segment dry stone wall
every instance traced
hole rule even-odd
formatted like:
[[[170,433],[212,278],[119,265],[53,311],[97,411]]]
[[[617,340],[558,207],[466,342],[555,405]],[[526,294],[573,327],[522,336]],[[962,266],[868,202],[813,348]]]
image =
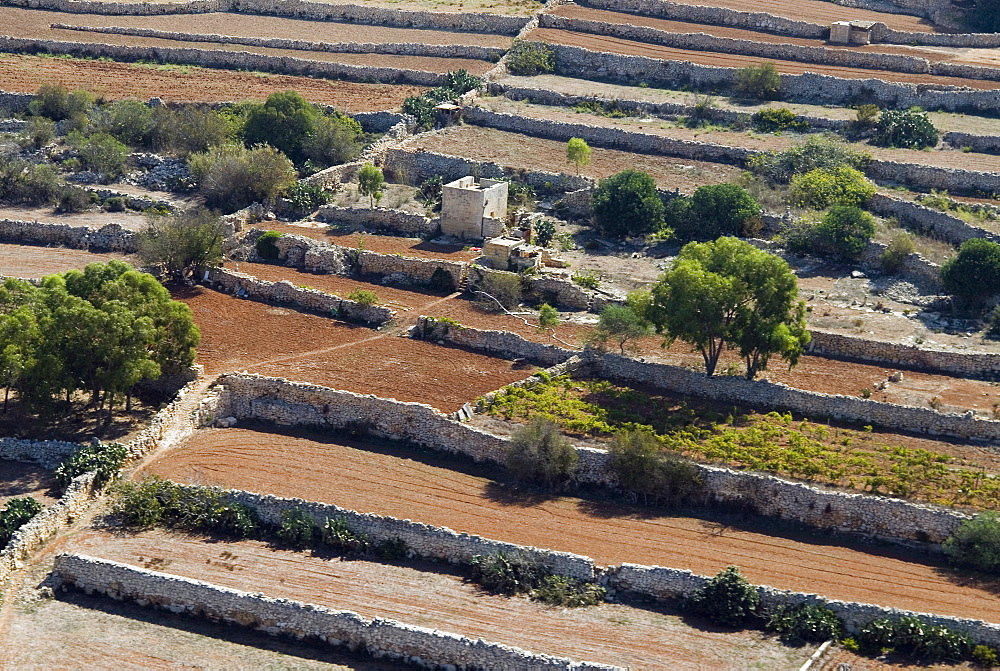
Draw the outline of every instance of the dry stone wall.
[[[27,440],[9,437],[0,438],[0,459],[31,463],[35,463],[49,470],[53,470],[81,446],[81,444],[63,441],[40,440],[42,441]]]
[[[942,137],[943,142],[955,148],[963,149],[968,148],[975,152],[982,153],[1000,153],[1000,136],[994,135],[977,135],[959,132],[947,132]]]
[[[0,109],[13,114],[20,114],[26,112],[30,103],[34,98],[34,94],[13,93],[0,90]]]
[[[137,250],[136,234],[116,224],[108,224],[98,229],[86,226],[72,226],[65,224],[55,224],[6,219],[0,219],[0,240],[29,244],[56,245],[94,251],[115,251],[134,254]]]
[[[337,611],[321,606],[285,599],[274,599],[182,577],[152,571],[88,556],[63,554],[56,557],[53,573],[61,586],[136,602],[143,606],[151,605],[177,613],[183,613],[253,628],[271,634],[303,639],[320,640],[332,645],[364,649],[375,657],[398,659],[420,666],[439,668],[512,668],[592,670],[609,670],[615,667],[531,653],[521,649],[431,629],[379,618],[369,620],[349,611]]]
[[[457,327],[447,322],[438,321],[433,317],[420,316],[411,331],[412,337],[431,341],[444,340],[454,345],[508,359],[524,359],[533,364],[548,367],[564,363],[576,354],[572,351],[557,346],[527,341],[516,334],[506,331],[485,330]]]
[[[339,207],[332,205],[321,206],[316,217],[326,223],[360,227],[410,236],[420,237],[437,234],[440,229],[438,221],[419,214],[413,214],[400,210],[387,208]]]
[[[994,242],[1000,243],[1000,235],[968,223],[963,220],[944,212],[927,207],[915,202],[904,200],[881,194],[876,194],[865,204],[865,208],[883,217],[896,217],[903,227],[923,233],[957,246],[972,238],[981,238]]]

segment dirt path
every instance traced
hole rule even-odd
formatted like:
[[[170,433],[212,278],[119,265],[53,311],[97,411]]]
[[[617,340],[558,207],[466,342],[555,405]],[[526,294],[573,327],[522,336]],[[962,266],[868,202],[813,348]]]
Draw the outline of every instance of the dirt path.
[[[823,595],[827,597],[1000,622],[1000,604],[992,587],[961,584],[926,557],[890,549],[832,544],[822,537],[753,531],[692,518],[651,513],[648,509],[599,503],[570,497],[542,498],[527,496],[487,479],[486,472],[431,455],[394,448],[360,450],[328,436],[304,432],[268,433],[239,429],[198,431],[185,447],[154,461],[145,471],[184,482],[230,487],[331,503],[347,508],[411,519],[510,542],[584,554],[605,565],[627,562],[683,568],[711,576],[729,564],[738,564],[752,582]]]

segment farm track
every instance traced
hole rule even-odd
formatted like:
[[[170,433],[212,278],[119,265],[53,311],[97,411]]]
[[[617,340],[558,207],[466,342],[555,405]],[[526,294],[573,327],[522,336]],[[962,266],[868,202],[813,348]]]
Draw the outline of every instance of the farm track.
[[[758,64],[762,58],[743,55],[687,50],[605,36],[547,28],[536,28],[527,35],[526,39],[568,46],[578,47],[597,52],[607,52],[631,56],[640,56],[654,59],[690,62],[701,65],[731,68],[739,68]],[[1000,88],[1000,82],[922,74],[902,73],[883,70],[854,68],[769,59],[780,73],[792,75],[808,72],[848,79],[880,79],[892,82],[963,87],[982,90],[992,90]]]
[[[109,100],[128,98],[146,99],[156,97],[175,102],[222,102],[266,99],[271,93],[294,89],[312,102],[332,105],[347,112],[370,112],[398,107],[406,97],[419,94],[426,88],[408,85],[360,83],[282,75],[254,73],[192,66],[146,66],[115,62],[56,58],[0,53],[0,88],[10,92],[34,93],[42,83],[61,84],[71,89],[85,88]]]
[[[462,466],[443,458],[396,448],[357,449],[340,443],[336,438],[303,432],[264,433],[245,429],[210,429],[197,432],[185,445],[153,463],[144,471],[188,483],[222,486],[336,504],[344,508],[404,518],[509,542],[584,554],[604,565],[628,562],[688,569],[711,576],[729,564],[737,564],[751,582],[841,599],[1000,622],[1000,603],[991,587],[962,584],[929,558],[901,550],[834,543],[820,536],[801,535],[733,526],[707,520],[655,512],[648,509],[574,498],[531,496],[487,479],[488,467]]]

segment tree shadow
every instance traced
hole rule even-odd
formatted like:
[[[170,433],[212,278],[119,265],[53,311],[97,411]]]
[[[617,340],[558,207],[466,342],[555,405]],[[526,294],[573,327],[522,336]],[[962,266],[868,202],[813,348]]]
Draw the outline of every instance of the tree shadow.
[[[985,592],[994,596],[1000,596],[1000,577],[991,575],[968,569],[946,565],[934,568],[934,573],[954,585],[973,589]]]
[[[483,495],[487,500],[505,506],[526,508],[538,506],[552,500],[560,498],[559,494],[524,485],[491,480],[483,486]]]

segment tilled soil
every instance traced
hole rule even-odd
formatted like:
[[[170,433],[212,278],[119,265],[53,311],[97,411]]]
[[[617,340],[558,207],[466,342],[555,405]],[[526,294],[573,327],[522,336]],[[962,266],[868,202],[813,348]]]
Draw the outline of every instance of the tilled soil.
[[[308,237],[316,240],[354,249],[362,249],[385,254],[398,254],[409,257],[438,259],[465,262],[470,261],[481,255],[480,251],[466,250],[463,246],[436,243],[417,238],[343,231],[323,225],[290,224],[275,222],[258,225],[259,228]]]
[[[687,61],[702,65],[736,68],[759,64],[759,57],[681,49],[605,36],[547,28],[538,28],[527,34],[526,39],[579,47],[598,52],[607,52],[666,60]],[[1000,88],[1000,82],[914,73],[902,73],[884,70],[866,69],[769,59],[782,74],[798,74],[810,72],[843,78],[858,79],[876,78],[889,81],[918,84],[937,84],[988,90]]]
[[[933,559],[897,549],[839,544],[820,536],[786,533],[777,530],[757,531],[708,520],[661,513],[650,509],[568,497],[531,495],[488,479],[486,468],[449,463],[439,457],[398,448],[360,450],[342,445],[335,438],[304,432],[268,433],[239,429],[210,429],[197,432],[186,444],[159,456],[145,471],[184,482],[223,486],[335,504],[349,509],[399,517],[510,542],[588,555],[603,565],[628,562],[688,569],[711,576],[730,564],[737,564],[752,583],[911,610],[1000,621],[1000,603],[992,586],[969,584],[955,577]]]
[[[259,303],[200,288],[176,291],[174,296],[191,307],[203,337],[196,362],[204,365],[209,375],[243,370],[362,393],[369,393],[405,401],[427,403],[445,412],[450,412],[480,395],[531,375],[536,368],[500,359],[399,336],[387,331],[378,331],[288,309]]]
[[[35,207],[20,205],[0,207],[0,219],[6,219],[28,221],[35,221],[54,224],[63,224],[71,226],[90,226],[94,228],[98,228],[111,223],[117,224],[128,230],[138,231],[143,229],[148,225],[144,214],[134,211],[116,212],[90,211],[68,214],[54,214],[51,207]]]
[[[153,97],[176,102],[219,102],[266,99],[271,93],[294,89],[312,102],[328,104],[349,112],[370,112],[398,107],[406,97],[420,94],[426,88],[406,85],[357,83],[311,78],[195,67],[143,66],[124,63],[75,59],[49,58],[12,54],[0,54],[0,78],[4,91],[34,93],[42,83],[61,84],[71,89],[85,88],[107,99],[135,98],[144,100]]]
[[[131,257],[117,253],[92,253],[88,251],[57,247],[46,247],[26,245],[0,244],[0,276],[28,278],[39,278],[46,275],[84,267],[89,263],[105,263],[114,259],[135,262]]]
[[[651,668],[669,660],[672,668],[729,667],[751,657],[755,663],[775,669],[795,669],[816,647],[792,648],[752,631],[727,633],[684,622],[676,612],[644,609],[614,604],[575,609],[550,607],[529,600],[488,595],[444,565],[415,563],[389,564],[315,556],[308,552],[282,551],[257,541],[223,542],[159,531],[124,536],[89,530],[72,540],[66,551],[78,552],[234,588],[356,612],[365,617],[382,617],[554,655],[621,666]]]

